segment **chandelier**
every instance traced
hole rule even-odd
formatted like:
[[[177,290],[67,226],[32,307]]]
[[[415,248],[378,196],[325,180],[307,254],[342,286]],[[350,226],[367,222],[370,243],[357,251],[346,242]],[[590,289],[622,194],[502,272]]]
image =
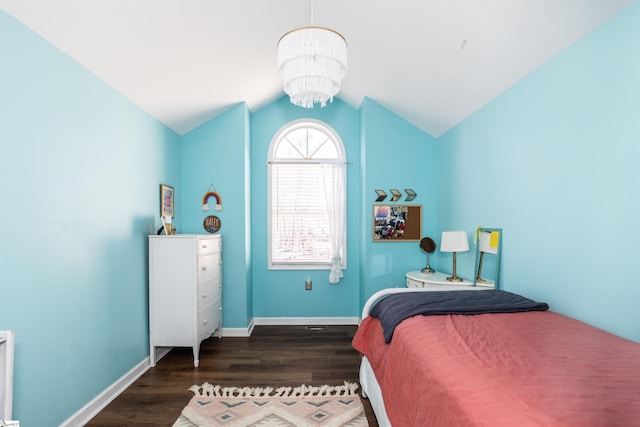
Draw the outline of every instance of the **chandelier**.
[[[306,108],[313,108],[314,104],[319,103],[322,108],[326,106],[327,101],[332,102],[335,95],[339,92],[341,83],[347,71],[347,46],[345,38],[337,32],[328,28],[313,26],[308,26],[289,31],[281,37],[278,43],[278,68],[282,78],[284,91],[290,98],[292,104]]]

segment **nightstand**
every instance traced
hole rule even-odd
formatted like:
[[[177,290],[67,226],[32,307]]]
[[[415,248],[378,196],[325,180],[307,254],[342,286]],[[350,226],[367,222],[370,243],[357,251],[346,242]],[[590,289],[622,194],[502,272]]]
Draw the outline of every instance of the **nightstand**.
[[[479,283],[477,286],[473,286],[473,282],[466,280],[459,282],[448,281],[447,279],[450,275],[443,273],[437,271],[431,274],[422,274],[419,270],[406,273],[406,286],[410,288],[431,288],[434,290],[478,290],[493,289],[492,283],[490,286],[482,286]]]

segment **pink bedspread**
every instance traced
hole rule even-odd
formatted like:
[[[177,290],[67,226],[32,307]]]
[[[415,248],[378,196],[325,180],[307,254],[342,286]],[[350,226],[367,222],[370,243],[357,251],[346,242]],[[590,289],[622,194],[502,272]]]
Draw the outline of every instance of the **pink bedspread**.
[[[629,341],[556,313],[547,311],[507,314],[416,316],[402,322],[397,328],[390,344],[385,346],[380,322],[371,316],[364,319],[353,340],[353,346],[369,359],[382,390],[388,416],[394,427],[427,426],[595,426],[640,426],[640,344]]]

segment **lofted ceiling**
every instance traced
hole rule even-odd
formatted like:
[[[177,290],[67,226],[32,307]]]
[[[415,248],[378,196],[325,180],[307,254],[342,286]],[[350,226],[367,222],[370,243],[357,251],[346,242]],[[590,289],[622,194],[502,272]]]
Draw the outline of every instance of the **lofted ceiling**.
[[[0,0],[0,7],[81,64],[140,107],[181,135],[240,102],[245,101],[250,110],[255,111],[284,95],[276,66],[276,48],[279,38],[289,30],[310,24],[329,27],[341,33],[347,39],[349,68],[338,98],[358,108],[366,95],[430,134],[437,137],[463,120],[497,95],[629,5],[635,0],[213,0]]]

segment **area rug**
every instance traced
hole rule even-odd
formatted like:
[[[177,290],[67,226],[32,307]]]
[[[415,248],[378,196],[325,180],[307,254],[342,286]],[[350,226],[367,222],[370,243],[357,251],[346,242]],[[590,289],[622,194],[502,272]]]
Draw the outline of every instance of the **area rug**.
[[[357,392],[358,384],[346,382],[340,386],[316,386],[282,387],[275,389],[271,387],[223,387],[206,383],[201,386],[195,385],[189,389],[195,394],[172,427],[277,427],[368,427],[363,405]]]

